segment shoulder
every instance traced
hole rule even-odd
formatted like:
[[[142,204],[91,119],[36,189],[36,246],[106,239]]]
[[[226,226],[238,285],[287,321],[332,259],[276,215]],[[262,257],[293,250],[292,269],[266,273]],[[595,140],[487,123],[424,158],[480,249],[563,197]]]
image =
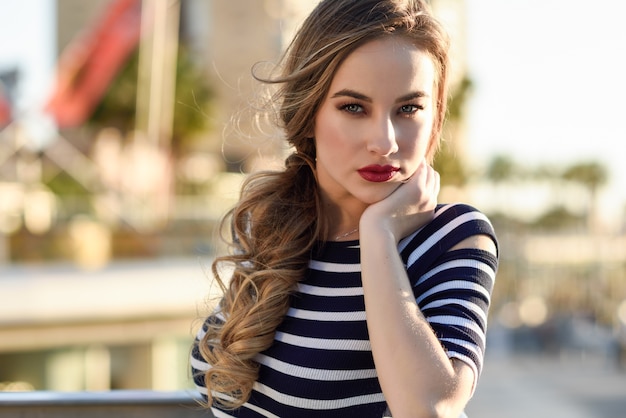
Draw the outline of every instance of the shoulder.
[[[462,203],[454,203],[450,204],[441,204],[437,206],[433,220],[407,238],[422,236],[442,236],[452,234],[460,239],[464,239],[474,235],[486,235],[495,240],[496,238],[494,229],[488,217],[479,210],[470,205]]]
[[[454,203],[450,204],[441,204],[437,206],[433,220],[400,242],[399,249],[404,256],[413,259],[429,254],[433,256],[440,255],[453,249],[464,248],[478,248],[487,250],[496,254],[498,245],[495,231],[488,217],[479,210],[470,205],[462,203]]]
[[[491,228],[491,223],[486,215],[478,209],[468,204],[462,203],[450,203],[446,204],[438,204],[435,210],[435,217],[433,220],[434,223],[441,222],[446,222],[454,219],[467,220],[473,220],[486,222]]]
[[[435,211],[435,216],[430,225],[432,231],[439,230],[446,234],[451,233],[461,240],[477,235],[483,235],[491,238],[494,242],[497,240],[495,231],[488,217],[482,212],[476,208],[470,205],[462,203],[455,203],[451,204],[444,204],[438,205]]]

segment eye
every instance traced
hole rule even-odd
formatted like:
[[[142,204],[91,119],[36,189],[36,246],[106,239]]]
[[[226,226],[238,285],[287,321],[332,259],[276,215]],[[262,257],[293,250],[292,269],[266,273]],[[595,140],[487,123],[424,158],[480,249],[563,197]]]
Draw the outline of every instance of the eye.
[[[363,112],[363,108],[361,105],[354,103],[350,103],[341,106],[340,109],[345,111],[349,113],[356,114],[361,113]]]
[[[422,110],[423,108],[422,106],[414,104],[408,104],[400,107],[399,112],[399,113],[408,115],[416,113],[418,110]]]

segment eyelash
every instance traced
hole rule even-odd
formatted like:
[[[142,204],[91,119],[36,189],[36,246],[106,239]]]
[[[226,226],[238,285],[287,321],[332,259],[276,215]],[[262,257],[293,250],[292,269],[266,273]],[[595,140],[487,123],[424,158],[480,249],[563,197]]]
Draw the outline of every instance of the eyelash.
[[[423,106],[415,104],[405,104],[405,105],[400,106],[398,113],[405,115],[412,115],[420,110],[422,110],[425,108]],[[339,105],[339,109],[348,113],[353,114],[358,114],[363,113],[363,106],[357,103],[348,103],[340,106]],[[409,110],[404,108],[411,108]],[[358,108],[358,110],[354,109],[354,108]],[[353,108],[352,110],[349,108]],[[405,109],[405,111],[402,110]]]
[[[340,106],[340,110],[342,110],[352,114],[360,113],[363,111],[363,107],[360,105],[356,103],[348,103]],[[358,110],[354,109],[350,110],[350,108],[358,108]]]
[[[400,107],[400,109],[407,108],[405,107],[410,107],[411,109],[409,112],[405,112],[411,114],[415,113],[420,110],[423,110],[424,108],[423,106],[415,104],[407,104],[409,105],[404,105]]]

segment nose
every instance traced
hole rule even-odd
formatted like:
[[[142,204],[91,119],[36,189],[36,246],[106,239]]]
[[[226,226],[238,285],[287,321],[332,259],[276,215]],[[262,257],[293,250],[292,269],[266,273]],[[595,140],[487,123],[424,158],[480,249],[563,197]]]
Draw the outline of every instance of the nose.
[[[368,135],[369,139],[367,145],[368,151],[382,156],[388,156],[397,152],[398,150],[398,146],[396,138],[396,128],[393,122],[388,116],[374,123]]]

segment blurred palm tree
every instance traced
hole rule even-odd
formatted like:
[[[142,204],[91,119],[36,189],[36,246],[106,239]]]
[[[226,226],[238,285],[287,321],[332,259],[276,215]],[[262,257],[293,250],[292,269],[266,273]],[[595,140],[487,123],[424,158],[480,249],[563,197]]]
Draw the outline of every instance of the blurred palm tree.
[[[531,182],[531,184],[548,183],[552,184],[554,189],[552,196],[553,201],[548,203],[548,209],[533,223],[533,227],[552,229],[560,229],[580,225],[581,218],[566,209],[561,200],[563,192],[569,190],[563,187],[563,181],[575,184],[586,190],[588,197],[586,212],[584,216],[588,227],[593,229],[599,203],[598,198],[599,189],[608,182],[608,175],[606,169],[602,164],[592,161],[573,164],[563,170],[559,170],[555,167],[546,165],[539,166],[535,168],[522,168],[511,157],[504,155],[496,155],[490,162],[486,171],[486,176],[496,189],[505,189],[499,192],[504,192],[512,187],[513,183],[517,181]]]
[[[601,187],[607,183],[608,179],[608,174],[605,166],[597,162],[589,161],[591,162],[583,162],[572,165],[563,172],[562,177],[564,180],[578,184],[587,190],[589,197],[587,211],[587,225],[592,231],[594,230],[599,202],[598,201],[598,193]]]
[[[520,171],[517,165],[510,156],[502,155],[496,155],[490,162],[487,168],[486,177],[493,183],[497,185],[510,182],[520,174]]]
[[[585,219],[581,216],[573,213],[563,206],[559,205],[551,207],[534,221],[531,226],[538,230],[543,231],[547,230],[552,231],[577,228],[584,224]]]
[[[585,187],[589,192],[590,197],[594,200],[597,196],[597,193],[601,186],[605,185],[608,179],[608,175],[605,166],[597,162],[585,162],[574,164],[564,171],[562,177],[566,180],[578,183]]]

